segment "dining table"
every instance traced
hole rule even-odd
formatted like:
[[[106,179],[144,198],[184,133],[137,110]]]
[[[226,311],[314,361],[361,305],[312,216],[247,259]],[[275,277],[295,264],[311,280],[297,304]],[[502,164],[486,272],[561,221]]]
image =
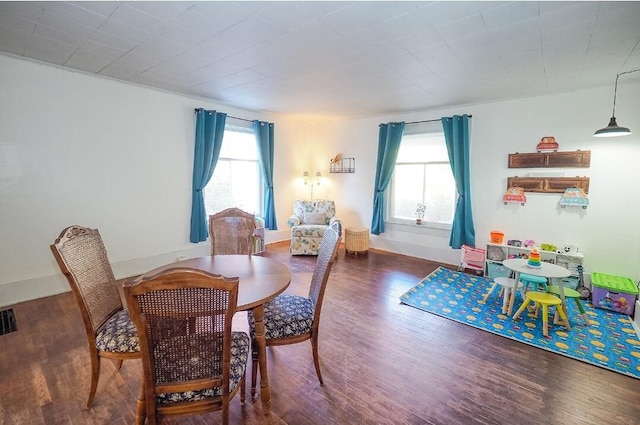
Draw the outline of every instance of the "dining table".
[[[502,263],[505,267],[513,271],[515,274],[514,278],[515,282],[519,282],[520,274],[523,273],[546,278],[554,281],[559,288],[560,297],[564,307],[566,307],[566,303],[562,279],[571,275],[571,272],[566,268],[558,265],[542,261],[540,267],[532,267],[528,265],[528,259],[524,258],[505,259]],[[513,307],[515,303],[515,295],[517,291],[514,289],[511,293],[511,297],[507,313],[510,317],[512,313]]]
[[[269,417],[271,395],[268,375],[263,305],[283,292],[289,285],[291,281],[291,272],[287,266],[275,260],[263,256],[242,254],[244,255],[214,255],[187,259],[170,263],[151,270],[137,277],[131,284],[166,270],[176,268],[190,268],[227,277],[239,277],[237,305],[237,311],[252,310],[255,320],[255,335],[258,351],[260,378],[260,395],[264,414]],[[143,424],[146,416],[143,410],[142,412],[137,412],[137,424]]]

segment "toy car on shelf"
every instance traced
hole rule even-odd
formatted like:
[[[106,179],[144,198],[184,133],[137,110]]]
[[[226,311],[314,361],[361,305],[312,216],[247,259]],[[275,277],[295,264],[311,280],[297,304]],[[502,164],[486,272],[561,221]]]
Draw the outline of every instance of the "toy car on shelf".
[[[520,187],[516,186],[510,186],[507,190],[503,197],[503,201],[505,205],[508,203],[519,203],[524,206],[526,202],[526,197],[524,193],[524,189]]]
[[[542,137],[536,148],[537,152],[548,151],[550,151],[557,152],[559,148],[559,144],[556,142],[555,137],[551,136],[544,136],[546,137]]]

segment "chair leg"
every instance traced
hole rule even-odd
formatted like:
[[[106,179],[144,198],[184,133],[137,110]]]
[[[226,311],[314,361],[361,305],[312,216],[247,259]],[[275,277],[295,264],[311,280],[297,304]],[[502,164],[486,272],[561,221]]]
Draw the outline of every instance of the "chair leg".
[[[548,331],[548,306],[545,304],[542,305],[543,325],[543,334],[546,338],[547,337],[549,336]]]
[[[254,338],[251,345],[252,349],[251,357],[252,361],[251,384],[251,400],[255,399],[256,393],[256,387],[258,367],[259,364],[258,359],[259,353],[258,355],[258,350],[257,343]]]
[[[323,381],[322,377],[319,363],[318,346],[318,338],[317,333],[312,336],[311,340],[313,355],[314,362],[316,371],[320,384],[321,385],[323,385]]]
[[[574,298],[577,306],[581,314],[585,321],[585,323],[588,327],[590,324],[590,322],[582,305],[579,298]]]
[[[100,367],[101,359],[96,348],[90,348],[91,370],[91,381],[89,395],[87,403],[87,408],[90,408],[92,406],[95,396],[97,388],[99,378],[100,374]]]
[[[116,367],[118,371],[120,370],[123,363],[123,359],[118,359],[116,363]]]
[[[246,369],[245,372],[243,375],[239,384],[241,386],[240,389],[240,399],[242,405],[245,401],[246,397]]]
[[[483,302],[485,302],[486,303],[488,299],[491,294],[495,289],[498,285],[498,284],[494,282],[485,296],[484,295]]]
[[[502,287],[503,297],[502,314],[506,314],[508,307],[509,302],[511,293],[509,288]]]
[[[529,304],[529,299],[527,298],[526,297],[524,301],[522,304],[516,312],[513,317],[513,321],[514,320],[518,319],[521,313],[526,309],[528,304]]]
[[[571,327],[568,318],[567,314],[566,314],[564,309],[561,305],[556,307],[556,310],[559,314],[563,321],[564,326],[569,330],[571,330]]]
[[[136,406],[136,418],[135,425],[144,425],[147,418],[147,401],[145,398],[145,390],[144,379],[143,377],[140,394],[137,401]],[[151,412],[153,417],[149,421],[150,425],[155,419],[155,412]]]

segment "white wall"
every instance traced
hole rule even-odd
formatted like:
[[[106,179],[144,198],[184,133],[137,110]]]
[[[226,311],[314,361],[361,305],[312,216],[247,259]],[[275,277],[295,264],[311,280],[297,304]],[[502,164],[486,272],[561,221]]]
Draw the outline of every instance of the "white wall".
[[[117,277],[138,273],[183,256],[189,257],[209,254],[208,241],[194,245],[189,242],[194,126],[194,108],[217,109],[232,115],[250,119],[266,119],[253,112],[242,111],[199,99],[186,97],[57,68],[0,54],[0,273],[0,306],[70,290],[48,247],[66,226],[76,224],[98,228],[102,235]],[[283,176],[282,170],[275,170],[276,185]],[[287,151],[286,147],[278,146],[276,156]]]
[[[338,212],[347,225],[370,225],[377,150],[378,123],[394,121],[416,121],[466,113],[471,115],[471,161],[473,213],[475,221],[476,245],[481,246],[487,242],[490,230],[499,229],[505,233],[505,239],[528,239],[560,245],[567,242],[577,245],[584,254],[586,270],[623,275],[636,280],[640,279],[640,222],[637,217],[640,205],[637,195],[640,184],[640,175],[637,171],[640,155],[640,84],[628,84],[620,80],[616,112],[619,123],[632,129],[636,133],[622,138],[593,138],[593,132],[609,123],[612,104],[612,87],[555,95],[372,118],[331,124],[330,139],[321,156],[328,158],[337,152],[356,158],[356,173],[329,175],[340,189],[336,194]],[[559,208],[560,194],[527,193],[528,202],[524,207],[517,204],[504,205],[501,200],[506,187],[507,177],[534,172],[560,172],[568,176],[590,176],[589,208]],[[448,247],[449,234],[426,229],[420,226],[388,225],[385,233],[371,237],[371,246],[415,256],[454,264],[459,262],[460,254]],[[591,167],[572,169],[509,169],[507,165],[508,153],[535,152],[536,145],[542,136],[555,136],[563,151],[582,149],[592,151]]]
[[[491,229],[502,229],[507,237],[555,243],[574,242],[585,254],[586,270],[614,273],[640,279],[640,257],[637,189],[640,179],[635,169],[640,152],[640,85],[620,82],[617,112],[619,123],[636,130],[633,136],[616,139],[593,139],[591,134],[607,123],[611,108],[611,87],[568,94],[357,120],[323,122],[305,118],[260,114],[219,105],[205,100],[172,94],[0,55],[0,306],[66,291],[70,288],[60,274],[49,247],[64,227],[74,223],[100,229],[117,277],[138,273],[183,256],[207,255],[208,243],[190,244],[189,237],[194,120],[193,108],[216,109],[242,118],[267,120],[275,123],[276,151],[274,177],[278,231],[267,233],[267,242],[288,239],[287,221],[295,198],[307,198],[310,190],[301,183],[302,171],[321,171],[323,184],[314,190],[314,198],[336,199],[338,214],[347,225],[370,225],[379,122],[412,121],[465,113],[473,114],[471,129],[473,200],[477,245],[485,243]],[[592,149],[592,167],[575,171],[591,177],[590,206],[586,211],[557,208],[558,194],[528,194],[529,201],[525,207],[500,203],[507,177],[532,170],[508,170],[507,153],[533,151],[539,138],[548,135],[556,136],[562,150]],[[393,226],[370,242],[372,246],[454,264],[460,255],[448,247],[448,235],[413,226]],[[354,174],[329,174],[329,160],[337,153],[356,159]]]

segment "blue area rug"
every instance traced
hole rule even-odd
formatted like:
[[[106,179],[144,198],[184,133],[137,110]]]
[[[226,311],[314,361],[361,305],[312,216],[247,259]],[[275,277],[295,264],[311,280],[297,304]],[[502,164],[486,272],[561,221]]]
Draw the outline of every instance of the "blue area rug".
[[[491,279],[453,271],[440,267],[424,279],[416,286],[400,297],[401,302],[408,305],[473,327],[559,354],[640,379],[640,342],[631,322],[630,316],[603,309],[594,308],[589,300],[583,300],[582,304],[590,321],[590,327],[586,325],[576,305],[571,299],[568,303],[568,313],[572,330],[567,330],[562,326],[553,324],[554,307],[549,308],[549,338],[544,337],[542,331],[542,317],[535,318],[533,314],[524,313],[516,320],[502,314],[502,298],[497,287],[485,304],[483,298],[491,286]],[[514,313],[523,301],[518,291]]]

